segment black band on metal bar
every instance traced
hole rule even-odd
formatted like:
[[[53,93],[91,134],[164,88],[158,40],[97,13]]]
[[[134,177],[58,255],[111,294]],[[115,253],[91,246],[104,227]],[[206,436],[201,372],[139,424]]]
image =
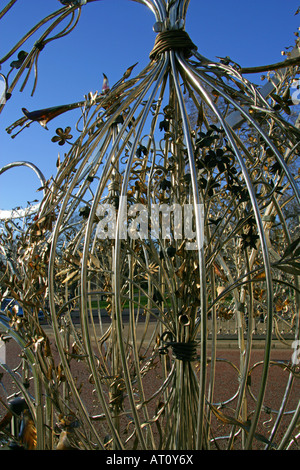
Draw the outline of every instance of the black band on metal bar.
[[[179,360],[189,362],[195,361],[197,358],[197,350],[196,352],[197,343],[196,341],[186,342],[181,342],[169,341],[171,342],[166,342],[164,347],[159,348],[160,355],[161,354],[167,354],[168,348],[171,347],[174,357]]]
[[[151,60],[156,60],[158,56],[162,53],[166,51],[173,50],[182,50],[187,58],[191,55],[191,50],[198,48],[195,45],[191,40],[189,36],[185,31],[181,30],[168,30],[157,34],[154,46],[149,56]]]

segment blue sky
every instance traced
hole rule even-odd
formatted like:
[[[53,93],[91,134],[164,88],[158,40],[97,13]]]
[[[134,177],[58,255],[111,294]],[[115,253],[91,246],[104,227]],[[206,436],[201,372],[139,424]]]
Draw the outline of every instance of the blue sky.
[[[57,127],[73,126],[78,116],[74,110],[50,122],[47,131],[35,122],[13,140],[4,129],[22,116],[22,107],[32,110],[80,101],[89,92],[101,91],[103,72],[108,76],[110,85],[114,84],[128,67],[138,62],[135,71],[140,71],[149,61],[148,55],[154,45],[155,35],[152,29],[155,20],[151,11],[141,4],[128,0],[103,0],[83,6],[79,23],[73,32],[64,38],[49,43],[40,55],[38,84],[35,94],[31,97],[33,82],[32,76],[24,91],[20,93],[21,79],[0,116],[0,167],[14,161],[25,160],[36,164],[47,178],[56,173],[56,162],[58,154],[68,150],[67,146],[61,147],[51,141]],[[191,0],[187,16],[186,29],[201,54],[213,60],[220,56],[228,56],[242,66],[253,66],[282,61],[281,51],[286,47],[295,45],[294,33],[299,27],[300,14],[295,16],[300,0],[254,0],[246,2],[234,0],[217,0],[213,1]],[[19,0],[0,23],[0,55],[2,58],[18,40],[41,19],[62,6],[58,0]],[[34,173],[26,168],[15,168],[0,175],[0,209],[10,209],[17,206],[26,206],[28,201],[40,198],[41,194],[36,191],[40,185]],[[28,52],[39,36],[36,36],[21,48]],[[16,58],[16,54],[0,70],[4,74],[8,72],[10,62]]]

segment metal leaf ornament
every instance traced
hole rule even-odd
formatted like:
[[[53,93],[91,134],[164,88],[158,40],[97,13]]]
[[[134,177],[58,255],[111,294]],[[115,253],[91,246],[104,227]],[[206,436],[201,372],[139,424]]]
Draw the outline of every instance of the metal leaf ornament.
[[[76,429],[72,429],[72,448],[119,450],[129,449],[168,450],[206,450],[220,448],[286,448],[292,445],[299,409],[286,410],[287,398],[291,393],[295,366],[286,370],[287,383],[279,409],[270,410],[278,417],[267,437],[257,430],[267,406],[265,400],[274,335],[274,293],[280,298],[289,297],[289,340],[298,341],[299,295],[295,273],[279,268],[288,265],[295,270],[299,255],[295,225],[287,223],[286,214],[291,204],[299,205],[299,188],[290,166],[299,156],[299,129],[286,119],[283,108],[274,110],[272,95],[260,89],[245,78],[239,65],[227,58],[216,62],[203,57],[185,30],[185,20],[189,1],[139,0],[155,14],[154,30],[157,34],[148,65],[133,77],[133,65],[127,69],[116,84],[108,85],[108,75],[104,74],[102,92],[76,105],[81,109],[79,137],[71,143],[70,127],[57,129],[53,142],[71,144],[53,180],[45,184],[45,195],[34,218],[27,223],[22,247],[11,237],[7,225],[5,247],[17,254],[16,266],[7,265],[11,291],[24,303],[25,315],[14,336],[23,346],[30,335],[37,337],[37,312],[43,307],[59,359],[59,364],[44,340],[39,341],[33,355],[32,348],[26,348],[26,358],[38,383],[45,387],[46,405],[39,402],[35,413],[38,449],[52,445],[61,448],[62,432],[58,425],[56,444],[49,436],[50,416],[73,414],[76,418]],[[249,384],[250,364],[258,309],[265,319],[263,363],[258,390],[250,404],[246,395]],[[238,353],[238,365],[217,355],[222,346],[224,325],[234,325],[234,339]],[[227,398],[222,382],[227,375],[224,367],[221,382],[216,373],[219,362],[226,363],[235,375],[236,391]],[[72,108],[58,107],[26,114],[29,119],[43,123]],[[294,414],[283,435],[277,434],[278,424],[287,412]],[[78,361],[87,379],[79,386],[74,369]],[[296,72],[294,64],[281,86],[287,87]],[[44,226],[43,237],[33,237],[36,226]],[[87,2],[60,2],[70,9]],[[232,417],[218,410],[229,406]],[[36,270],[25,269],[34,258]],[[34,295],[32,286],[39,286],[39,296]]]
[[[64,145],[66,141],[67,141],[73,138],[73,137],[70,133],[71,129],[72,128],[68,126],[64,131],[62,128],[58,128],[56,129],[56,133],[57,135],[52,138],[51,141],[54,142],[58,142],[59,145]]]

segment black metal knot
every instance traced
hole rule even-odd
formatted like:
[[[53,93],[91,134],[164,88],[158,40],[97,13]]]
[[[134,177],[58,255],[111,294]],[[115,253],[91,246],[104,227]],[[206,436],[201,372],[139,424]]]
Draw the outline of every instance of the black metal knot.
[[[39,49],[37,50],[42,51],[44,49],[45,45],[42,41],[39,42],[38,40],[34,45],[36,49]]]
[[[169,30],[162,32],[158,33],[155,42],[154,46],[149,56],[151,60],[155,60],[161,53],[172,50],[179,50],[183,52],[186,57],[190,56],[192,50],[197,48],[190,38],[186,31],[180,30]]]
[[[179,360],[187,362],[191,362],[197,360],[197,342],[195,341],[184,342],[168,341],[164,341],[163,338],[165,336],[173,336],[168,332],[161,336],[161,340],[165,345],[159,348],[159,353],[162,355],[167,354],[169,346],[171,347],[174,357]]]

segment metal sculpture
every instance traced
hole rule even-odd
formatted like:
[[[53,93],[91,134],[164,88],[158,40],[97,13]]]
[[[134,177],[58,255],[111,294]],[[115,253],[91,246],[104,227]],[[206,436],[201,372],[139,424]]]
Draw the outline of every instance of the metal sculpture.
[[[111,89],[105,75],[102,93],[87,96],[85,101],[32,112],[23,109],[24,116],[7,129],[11,133],[20,125],[22,131],[35,121],[46,127],[49,120],[74,108],[80,109],[80,137],[72,143],[71,127],[59,128],[53,141],[63,146],[67,140],[72,145],[51,181],[43,179],[44,196],[36,212],[27,216],[20,237],[15,237],[16,226],[7,219],[2,230],[3,269],[2,283],[23,308],[23,318],[8,308],[1,316],[1,323],[23,351],[22,365],[33,378],[33,390],[3,363],[4,370],[12,377],[27,405],[26,410],[35,426],[34,447],[39,449],[66,448],[95,449],[165,449],[272,448],[285,449],[297,444],[300,403],[289,409],[288,402],[299,376],[297,353],[299,345],[299,239],[296,226],[288,221],[290,207],[299,205],[299,190],[290,166],[299,156],[299,129],[286,118],[292,103],[288,93],[298,68],[298,58],[277,65],[265,89],[261,90],[246,79],[240,66],[227,58],[214,62],[201,55],[185,30],[185,19],[189,2],[185,0],[139,0],[155,14],[156,39],[147,67],[134,77],[134,66],[128,68]],[[25,72],[24,87],[34,67],[37,78],[36,60],[46,43],[72,32],[87,1],[61,1],[63,8],[41,21],[32,32],[47,22],[51,24],[29,54],[21,54],[24,38],[0,61],[2,65],[18,52],[18,57],[5,77],[7,98]],[[285,391],[278,409],[269,408],[264,401],[271,366],[284,369],[287,378]],[[237,376],[236,389],[231,397],[216,401],[216,369],[220,363],[230,365]],[[220,326],[233,325],[239,364],[219,358]],[[264,360],[252,366],[251,360],[257,325],[264,318]],[[270,360],[274,340],[288,343],[292,359],[286,362]],[[69,26],[51,38],[49,34],[69,15]],[[270,432],[260,431],[263,413],[271,416]],[[258,390],[253,390],[250,377],[261,366]],[[77,367],[84,372],[82,384],[77,382]],[[45,325],[38,320],[41,310],[46,318]],[[285,425],[283,435],[277,435],[280,423]],[[280,321],[285,321],[286,332],[278,327]],[[1,13],[1,17],[14,4],[14,0]]]

